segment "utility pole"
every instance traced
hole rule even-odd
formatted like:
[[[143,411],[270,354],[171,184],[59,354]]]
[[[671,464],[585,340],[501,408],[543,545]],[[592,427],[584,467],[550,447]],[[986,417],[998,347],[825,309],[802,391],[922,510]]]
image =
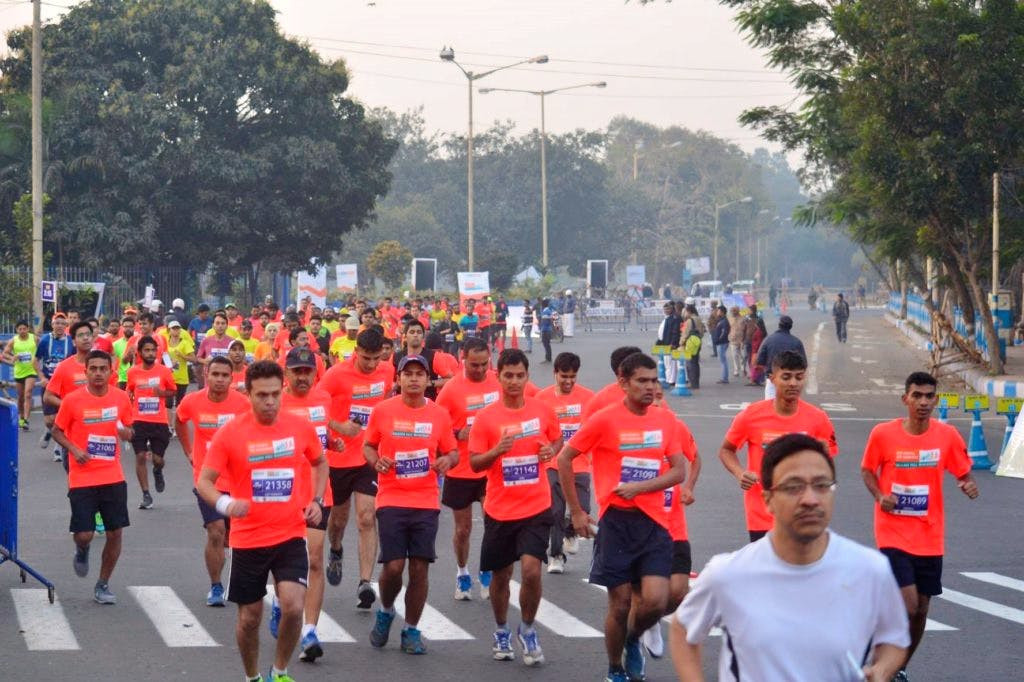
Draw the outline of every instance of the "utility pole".
[[[992,270],[991,293],[994,295],[998,294],[999,286],[1000,248],[999,240],[1000,236],[999,209],[999,172],[993,173],[993,202],[992,225]]]
[[[35,324],[41,328],[43,321],[43,312],[41,294],[43,275],[43,218],[42,101],[42,51],[41,28],[41,0],[33,0],[33,24],[31,66],[32,70],[31,77],[32,110],[31,133],[32,241],[32,307]]]

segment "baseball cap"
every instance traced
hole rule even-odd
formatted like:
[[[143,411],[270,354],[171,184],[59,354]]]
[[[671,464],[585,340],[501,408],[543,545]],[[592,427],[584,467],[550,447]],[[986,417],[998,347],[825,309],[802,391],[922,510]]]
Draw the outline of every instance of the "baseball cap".
[[[359,320],[352,316],[348,316],[345,320],[345,330],[355,330],[359,329],[360,325]]]
[[[68,316],[64,313],[62,312],[58,312],[53,314],[51,318],[52,320],[57,319],[62,319],[66,320]]]
[[[179,298],[175,298],[172,302],[172,308],[180,308],[184,309],[185,305],[183,299]]]
[[[234,302],[229,301],[224,305],[225,310],[228,309],[237,309],[237,307]]]
[[[153,299],[149,305],[149,309],[151,312],[155,312],[159,310],[163,305],[162,301],[158,299]]]
[[[430,370],[426,359],[421,355],[415,354],[413,355],[407,355],[400,360],[397,370],[399,373],[403,371],[405,367],[412,363],[418,363],[429,373]]]
[[[210,310],[210,306],[205,303],[201,303],[197,308],[197,312],[209,312]]]
[[[234,348],[236,345],[242,347],[243,351],[245,347],[243,342],[239,339],[234,339],[229,345],[229,349]]]
[[[305,368],[309,368],[316,369],[317,366],[314,354],[309,348],[303,347],[294,347],[288,352],[285,363],[286,369]]]
[[[168,329],[169,328],[181,328],[181,326],[180,322],[176,319],[172,319],[167,322]]]

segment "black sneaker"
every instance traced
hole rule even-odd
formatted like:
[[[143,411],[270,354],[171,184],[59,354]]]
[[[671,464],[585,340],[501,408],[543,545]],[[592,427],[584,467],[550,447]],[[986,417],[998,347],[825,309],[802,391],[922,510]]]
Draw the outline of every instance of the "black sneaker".
[[[343,550],[335,552],[332,548],[329,552],[328,564],[326,568],[326,576],[328,583],[334,586],[339,585],[342,579],[342,566]]]
[[[160,493],[164,492],[165,488],[165,481],[162,469],[162,467],[153,467],[153,474],[156,493]]]
[[[152,497],[148,491],[144,491],[142,501],[139,506],[139,509],[147,510],[152,509],[154,505]]]
[[[371,608],[372,605],[376,599],[375,591],[368,581],[360,581],[357,590],[357,595],[358,599],[357,608],[366,610]]]

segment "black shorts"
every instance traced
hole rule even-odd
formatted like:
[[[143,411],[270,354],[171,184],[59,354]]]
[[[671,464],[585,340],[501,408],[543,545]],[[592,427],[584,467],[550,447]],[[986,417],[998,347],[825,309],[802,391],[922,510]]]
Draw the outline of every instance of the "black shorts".
[[[671,568],[671,574],[686,574],[688,577],[692,570],[692,561],[691,546],[687,539],[682,541],[672,541],[673,548]]]
[[[599,529],[595,542],[590,578],[591,583],[611,588],[627,583],[638,584],[644,576],[669,577],[672,571],[673,553],[672,540],[667,530],[640,510],[631,510],[609,507],[600,518]]]
[[[368,464],[352,467],[330,468],[329,473],[334,503],[336,505],[341,505],[347,503],[353,492],[356,492],[375,497],[377,492],[377,472]]]
[[[435,541],[438,528],[439,510],[398,507],[383,507],[376,510],[377,526],[380,543],[379,563],[386,563],[397,559],[418,558],[433,562],[436,558]]]
[[[188,384],[176,384],[176,391],[175,395],[165,397],[165,404],[167,409],[173,409],[178,405],[179,405],[187,393],[188,389]]]
[[[759,540],[767,535],[768,531],[758,531],[748,530],[748,535],[751,542],[755,542]]]
[[[328,519],[330,514],[331,508],[330,506],[321,506],[321,519],[319,523],[315,525],[311,525],[308,521],[306,525],[307,529],[314,529],[326,532],[328,524]]]
[[[54,407],[44,402],[42,406],[42,414],[45,416],[55,416],[60,408],[58,407]]]
[[[67,493],[71,508],[71,519],[68,531],[74,533],[94,531],[96,526],[95,515],[99,511],[106,530],[116,530],[130,525],[127,504],[127,485],[124,480],[116,483],[94,486],[71,488]]]
[[[135,421],[132,425],[134,433],[131,442],[133,448],[136,454],[149,452],[161,457],[165,454],[170,441],[170,432],[167,424],[141,421]]]
[[[226,530],[228,528],[229,518],[221,514],[215,508],[211,506],[199,495],[197,490],[193,487],[193,492],[197,498],[197,502],[203,521],[203,527],[205,528],[211,523],[218,521],[224,521]]]
[[[486,491],[486,477],[474,478],[454,478],[447,475],[444,479],[441,501],[443,505],[455,510],[461,510],[470,506],[475,502],[482,502]]]
[[[546,510],[536,515],[511,521],[499,521],[484,513],[484,532],[481,544],[480,570],[485,571],[502,569],[514,563],[524,555],[534,556],[546,563],[550,528],[552,524],[550,510]]]
[[[888,558],[899,588],[915,585],[920,595],[932,597],[943,593],[941,584],[943,555],[928,556],[914,555],[900,549],[892,548],[881,548],[880,552]]]
[[[275,581],[297,582],[305,587],[308,583],[308,556],[305,538],[292,538],[276,545],[264,548],[233,548],[231,555],[227,599],[235,604],[250,604],[260,601],[266,594],[267,576],[272,574]]]
[[[26,377],[16,378],[15,381],[18,384],[24,385],[27,379],[38,379],[38,377],[35,373]]]

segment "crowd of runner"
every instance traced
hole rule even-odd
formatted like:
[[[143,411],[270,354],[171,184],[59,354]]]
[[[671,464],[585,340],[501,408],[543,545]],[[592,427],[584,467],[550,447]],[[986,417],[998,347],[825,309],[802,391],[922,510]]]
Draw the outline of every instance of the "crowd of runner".
[[[164,456],[175,436],[193,468],[194,494],[207,535],[202,558],[210,583],[207,606],[238,605],[237,638],[245,681],[283,681],[295,649],[307,663],[325,656],[316,629],[327,585],[341,585],[345,529],[354,515],[359,574],[353,582],[357,608],[376,611],[368,643],[380,649],[390,642],[399,592],[405,590],[399,647],[413,656],[429,650],[418,626],[426,601],[442,506],[453,516],[454,599],[489,598],[495,621],[491,657],[541,666],[546,655],[534,622],[543,592],[543,573],[560,573],[584,540],[594,538],[590,581],[608,589],[606,681],[645,680],[646,657],[665,654],[660,620],[671,613],[670,648],[680,680],[703,680],[701,646],[715,626],[724,634],[719,679],[811,680],[905,680],[908,660],[922,639],[930,598],[940,593],[944,547],[942,477],[948,470],[968,497],[978,496],[964,442],[955,429],[930,418],[937,401],[935,378],[917,371],[905,380],[904,415],[874,428],[861,457],[862,482],[875,501],[876,552],[828,530],[837,483],[833,461],[840,449],[827,413],[801,399],[808,362],[800,351],[781,351],[767,369],[775,396],[741,410],[725,434],[718,455],[742,492],[750,545],[712,559],[694,582],[685,508],[693,503],[702,463],[691,431],[664,402],[656,361],[633,346],[612,352],[610,382],[595,394],[577,383],[581,358],[567,351],[553,358],[553,386],[540,391],[531,381],[529,355],[517,348],[502,348],[505,319],[495,302],[414,301],[400,306],[387,298],[373,306],[358,300],[338,312],[309,305],[282,313],[271,301],[243,317],[233,305],[213,312],[201,305],[191,320],[175,300],[170,315],[131,311],[107,324],[55,315],[39,342],[24,324],[3,351],[30,398],[30,379],[43,380],[44,448],[51,442],[67,470],[76,575],[89,575],[91,544],[98,533],[105,535],[94,599],[101,604],[117,603],[110,585],[128,522],[128,490],[120,460],[130,442],[143,510],[164,490]],[[268,625],[277,642],[267,677],[259,673],[259,636],[269,575],[274,581]],[[470,543],[474,503],[483,506],[483,536],[476,556]],[[510,623],[511,577],[518,562],[520,623]],[[22,427],[29,427],[30,403],[23,404]]]

